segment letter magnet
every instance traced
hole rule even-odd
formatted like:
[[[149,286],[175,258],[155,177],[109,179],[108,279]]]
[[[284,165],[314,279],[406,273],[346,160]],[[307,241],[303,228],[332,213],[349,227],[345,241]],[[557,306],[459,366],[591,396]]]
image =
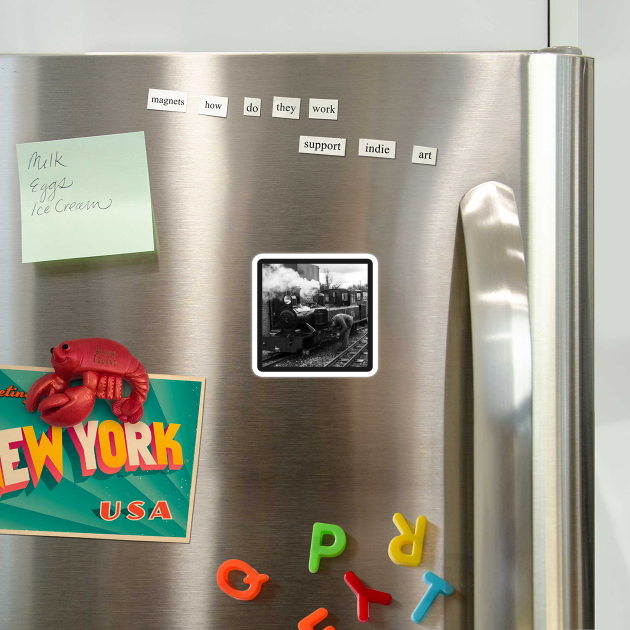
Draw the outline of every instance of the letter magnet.
[[[388,550],[389,557],[395,564],[407,566],[416,567],[421,563],[424,537],[426,528],[427,520],[425,516],[419,516],[416,523],[415,534],[410,528],[405,519],[401,513],[396,513],[393,517],[393,521],[400,532],[400,535],[395,537],[390,543]],[[404,553],[402,549],[406,545],[412,545],[412,551],[410,554]]]
[[[261,590],[263,583],[269,581],[269,576],[264,574],[260,574],[253,568],[245,562],[235,559],[231,559],[224,562],[219,568],[217,574],[217,583],[223,592],[235,599],[243,601],[250,601],[257,597]],[[244,591],[233,588],[229,582],[228,576],[231,571],[240,571],[246,574],[243,583],[250,585],[250,588]]]
[[[334,524],[314,523],[313,528],[309,562],[309,571],[314,574],[318,571],[321,558],[327,557],[328,558],[336,557],[342,554],[346,546],[346,536],[344,530],[340,527]],[[325,547],[322,543],[324,535],[331,535],[335,538],[333,544]]]

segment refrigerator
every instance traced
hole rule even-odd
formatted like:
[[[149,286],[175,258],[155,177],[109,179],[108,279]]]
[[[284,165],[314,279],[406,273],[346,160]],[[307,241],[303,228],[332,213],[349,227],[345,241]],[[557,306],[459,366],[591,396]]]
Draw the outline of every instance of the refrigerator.
[[[370,604],[369,625],[375,628],[416,628],[410,616],[428,590],[427,571],[449,583],[453,594],[438,594],[418,626],[437,629],[584,628],[593,627],[593,60],[574,48],[535,51],[395,54],[148,54],[2,55],[0,64],[0,365],[49,366],[50,348],[64,339],[105,337],[127,346],[150,373],[205,377],[207,383],[189,543],[0,534],[0,628],[192,628],[222,630],[293,628],[321,607],[329,614],[316,628],[358,629],[357,598],[343,579],[351,571],[368,587],[390,593],[391,605]],[[152,202],[155,251],[22,264],[17,144],[144,131]],[[355,292],[333,305],[344,315],[364,300],[368,312],[352,315],[349,345],[366,336],[335,370],[312,370],[303,362],[340,343],[329,321],[312,324],[311,313],[332,319],[334,282],[325,282],[324,269],[333,270],[340,293]],[[295,290],[272,296],[307,332],[280,337],[271,300],[259,301],[264,273],[282,268],[319,287],[307,300]],[[218,587],[217,570],[227,559],[240,559],[270,578],[253,601],[238,601]],[[419,515],[427,518],[420,566],[399,566],[388,557],[388,545],[399,533],[392,519],[401,513],[412,529]],[[335,524],[347,535],[345,552],[308,571],[314,523]],[[187,112],[150,109],[150,89],[187,92]],[[227,117],[199,115],[208,94],[226,99]],[[343,272],[347,260],[367,270],[352,282]],[[365,364],[349,361],[358,347]],[[277,356],[284,362],[265,368]]]

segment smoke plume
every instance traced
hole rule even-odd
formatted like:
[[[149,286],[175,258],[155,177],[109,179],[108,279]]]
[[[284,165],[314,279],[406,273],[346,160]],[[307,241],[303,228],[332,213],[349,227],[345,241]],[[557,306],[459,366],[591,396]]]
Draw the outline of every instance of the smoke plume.
[[[319,292],[320,284],[317,280],[308,280],[299,275],[297,271],[287,268],[280,264],[272,264],[263,266],[262,286],[264,298],[268,299],[272,297],[280,297],[294,289],[299,288],[302,302],[313,301],[315,295]]]

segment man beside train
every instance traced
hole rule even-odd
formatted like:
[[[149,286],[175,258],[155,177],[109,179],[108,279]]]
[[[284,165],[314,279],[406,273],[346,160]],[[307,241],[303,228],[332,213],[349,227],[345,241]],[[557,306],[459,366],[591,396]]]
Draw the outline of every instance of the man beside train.
[[[339,313],[332,318],[332,324],[333,330],[339,329],[337,336],[341,338],[341,347],[344,349],[348,347],[348,342],[353,323],[353,319],[351,316],[344,313]]]

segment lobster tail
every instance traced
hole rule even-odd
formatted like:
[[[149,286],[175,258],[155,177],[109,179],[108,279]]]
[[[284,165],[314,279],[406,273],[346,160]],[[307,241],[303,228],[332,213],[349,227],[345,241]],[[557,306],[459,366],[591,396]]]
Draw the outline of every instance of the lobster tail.
[[[135,366],[131,372],[125,375],[125,379],[130,383],[132,390],[130,398],[136,398],[142,405],[146,400],[150,387],[148,374],[140,361],[134,358],[132,361],[132,367],[135,361]]]
[[[123,376],[131,384],[131,393],[129,397],[117,400],[113,403],[112,410],[121,422],[137,423],[142,417],[143,413],[143,405],[148,395],[149,389],[149,378],[143,365],[138,359],[132,357],[130,371]]]

